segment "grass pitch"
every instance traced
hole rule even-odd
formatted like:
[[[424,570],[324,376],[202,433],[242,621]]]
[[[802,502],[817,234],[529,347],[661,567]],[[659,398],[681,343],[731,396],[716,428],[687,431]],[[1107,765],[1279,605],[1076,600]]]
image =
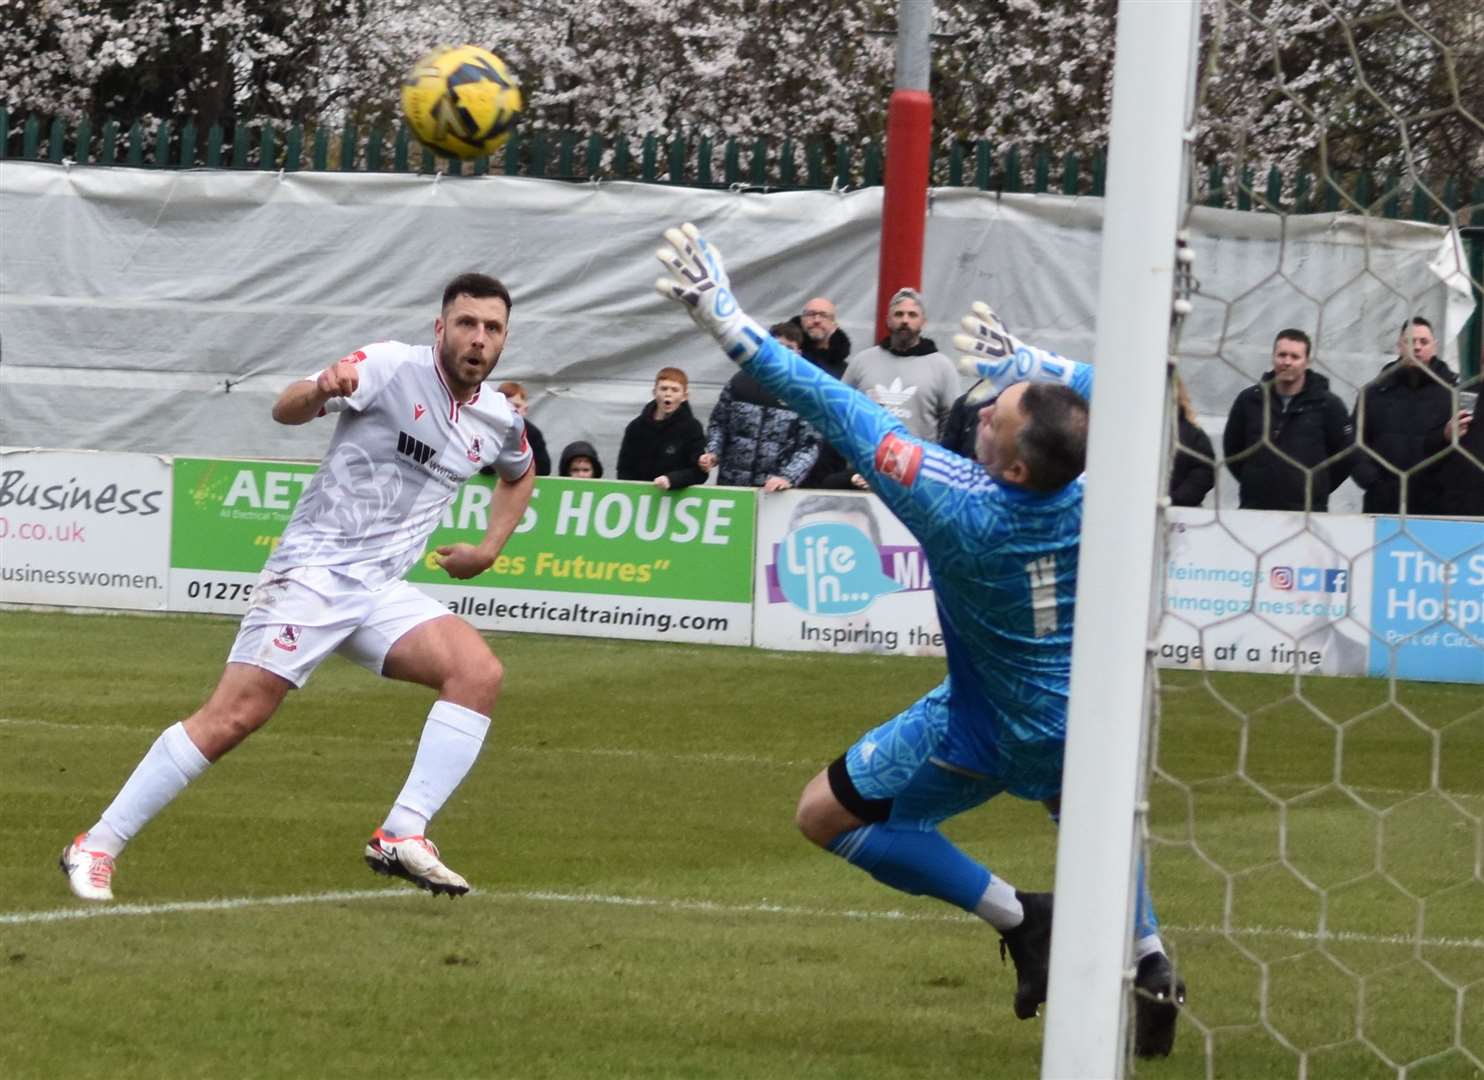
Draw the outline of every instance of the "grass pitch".
[[[140,836],[120,861],[113,908],[73,902],[54,863],[65,841],[92,822],[160,729],[193,711],[215,682],[236,626],[227,620],[0,612],[0,810],[11,840],[0,853],[0,994],[10,1024],[0,1050],[0,1077],[1030,1077],[1038,1074],[1042,1023],[1012,1019],[1013,972],[999,963],[992,931],[940,903],[897,895],[800,839],[790,823],[798,789],[854,738],[941,679],[941,662],[520,636],[496,640],[508,679],[482,759],[430,832],[478,893],[453,902],[373,877],[359,851],[403,781],[431,696],[332,659],[262,732],[210,770]],[[1152,799],[1155,897],[1192,996],[1172,1058],[1138,1065],[1140,1077],[1362,1077],[1478,1077],[1484,1052],[1484,710],[1479,687],[1167,674]],[[1003,798],[950,824],[949,835],[1021,888],[1050,888],[1056,836],[1039,807]]]

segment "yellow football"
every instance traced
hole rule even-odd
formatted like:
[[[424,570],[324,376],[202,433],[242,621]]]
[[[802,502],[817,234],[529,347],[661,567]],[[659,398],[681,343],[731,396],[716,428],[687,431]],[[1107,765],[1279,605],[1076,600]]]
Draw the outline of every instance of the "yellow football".
[[[402,83],[402,107],[407,124],[420,141],[444,154],[466,160],[492,154],[506,141],[525,105],[519,80],[498,56],[478,46],[464,45],[437,49],[421,58]]]

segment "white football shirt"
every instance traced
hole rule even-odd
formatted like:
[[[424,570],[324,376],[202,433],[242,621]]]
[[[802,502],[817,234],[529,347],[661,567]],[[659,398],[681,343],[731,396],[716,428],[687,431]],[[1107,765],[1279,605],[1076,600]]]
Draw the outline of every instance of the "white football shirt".
[[[353,395],[329,399],[323,411],[341,414],[320,468],[306,487],[278,545],[264,567],[278,572],[305,566],[325,567],[372,588],[401,578],[414,563],[464,481],[485,465],[493,465],[501,481],[518,481],[533,464],[523,421],[499,392],[483,386],[469,402],[460,403],[453,397],[431,346],[382,342],[368,345],[345,358],[358,364],[359,383]]]

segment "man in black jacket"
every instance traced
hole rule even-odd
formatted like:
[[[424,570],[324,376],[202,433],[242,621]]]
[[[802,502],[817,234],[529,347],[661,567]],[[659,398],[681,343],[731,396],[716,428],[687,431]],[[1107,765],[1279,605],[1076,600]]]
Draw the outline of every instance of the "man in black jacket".
[[[836,306],[830,299],[815,296],[806,303],[801,314],[789,321],[798,324],[804,336],[800,354],[813,364],[837,379],[843,375],[852,351],[850,337],[838,326]],[[799,486],[807,488],[848,488],[852,486],[853,470],[848,467],[843,456],[821,439],[817,461]]]
[[[1484,389],[1484,374],[1460,387],[1460,409],[1451,423],[1448,436],[1451,443],[1453,429],[1458,432],[1458,446],[1442,465],[1443,512],[1449,515],[1484,518],[1484,417],[1480,416],[1479,396]]]
[[[688,377],[680,368],[666,367],[658,372],[653,390],[653,398],[626,428],[621,445],[617,469],[618,479],[650,482],[664,490],[677,490],[706,481],[707,473],[697,463],[706,446],[706,433],[693,414],[688,401]]]
[[[1385,365],[1379,375],[1364,387],[1358,399],[1353,422],[1357,439],[1353,478],[1365,491],[1363,511],[1372,514],[1448,514],[1457,512],[1449,507],[1447,476],[1450,455],[1442,455],[1452,442],[1451,426],[1454,420],[1456,374],[1436,356],[1436,341],[1430,322],[1417,316],[1403,324],[1398,345],[1399,358]]]
[[[1303,330],[1283,329],[1274,340],[1273,367],[1258,384],[1247,387],[1235,398],[1224,432],[1224,455],[1228,467],[1239,483],[1241,508],[1326,511],[1330,493],[1344,481],[1350,470],[1351,429],[1345,404],[1329,390],[1328,378],[1309,369],[1311,339]]]
[[[799,325],[805,336],[800,355],[836,378],[842,377],[851,353],[851,339],[838,327],[836,308],[833,302],[822,296],[808,300],[801,315],[791,320]]]

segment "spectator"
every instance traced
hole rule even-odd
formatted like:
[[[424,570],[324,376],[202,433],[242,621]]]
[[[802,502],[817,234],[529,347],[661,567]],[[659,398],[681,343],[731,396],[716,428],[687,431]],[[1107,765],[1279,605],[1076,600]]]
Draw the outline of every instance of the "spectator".
[[[706,471],[696,464],[706,444],[705,432],[688,403],[688,376],[677,367],[664,367],[656,374],[652,399],[626,427],[618,456],[617,479],[650,482],[662,490],[675,490],[706,482]]]
[[[699,460],[700,469],[718,468],[718,484],[761,488],[766,493],[799,486],[817,461],[821,440],[813,428],[745,371],[738,371],[723,389],[708,421],[704,451]],[[793,322],[774,325],[769,332],[790,350],[800,354],[805,334]]]
[[[1168,492],[1174,506],[1199,507],[1215,484],[1214,450],[1210,439],[1200,427],[1183,380],[1175,373],[1174,378],[1177,397],[1177,439]]]
[[[547,476],[551,475],[551,460],[543,435],[529,419],[527,413],[528,406],[527,393],[522,384],[512,381],[500,383],[497,390],[505,396],[516,413],[526,420],[525,428],[529,446],[534,457],[536,476]],[[494,475],[494,466],[484,466],[479,471],[486,475]]]
[[[851,352],[851,340],[838,325],[835,304],[826,298],[818,297],[809,300],[801,314],[790,321],[798,325],[804,336],[800,354],[830,375],[840,379],[845,372]]]
[[[851,342],[848,336],[838,325],[835,304],[826,297],[814,297],[807,302],[801,314],[790,321],[798,325],[804,333],[801,355],[827,373],[838,379],[844,375],[851,352]],[[807,488],[851,488],[854,471],[848,467],[842,455],[821,438],[817,462],[799,486]]]
[[[1446,512],[1454,516],[1484,517],[1484,423],[1477,422],[1478,396],[1484,389],[1484,374],[1462,387],[1460,393],[1474,395],[1462,401],[1450,425],[1458,430],[1458,449],[1451,454],[1443,466],[1443,483]],[[1451,442],[1453,432],[1449,429],[1448,437]]]
[[[1263,375],[1261,383],[1245,388],[1234,401],[1224,432],[1224,456],[1228,467],[1239,483],[1241,508],[1327,511],[1329,494],[1349,475],[1350,460],[1346,454],[1352,433],[1344,404],[1330,391],[1327,377],[1309,369],[1311,341],[1301,329],[1280,330],[1273,347],[1273,369]]]
[[[563,477],[601,479],[603,475],[603,467],[596,450],[591,443],[584,441],[575,441],[570,443],[563,449],[559,462],[559,475]]]
[[[907,287],[895,292],[888,306],[888,335],[879,345],[852,355],[842,381],[859,389],[903,423],[913,436],[937,443],[952,405],[961,392],[958,370],[953,361],[937,350],[934,341],[921,335],[926,313],[919,293]]]
[[[1454,512],[1447,507],[1444,459],[1433,461],[1451,443],[1451,432],[1444,432],[1454,418],[1456,374],[1436,355],[1436,341],[1430,322],[1418,316],[1403,324],[1398,343],[1398,358],[1384,366],[1380,374],[1363,388],[1357,402],[1353,421],[1356,435],[1354,479],[1365,490],[1363,509],[1367,514],[1444,514]],[[1403,508],[1403,473],[1406,477]]]

